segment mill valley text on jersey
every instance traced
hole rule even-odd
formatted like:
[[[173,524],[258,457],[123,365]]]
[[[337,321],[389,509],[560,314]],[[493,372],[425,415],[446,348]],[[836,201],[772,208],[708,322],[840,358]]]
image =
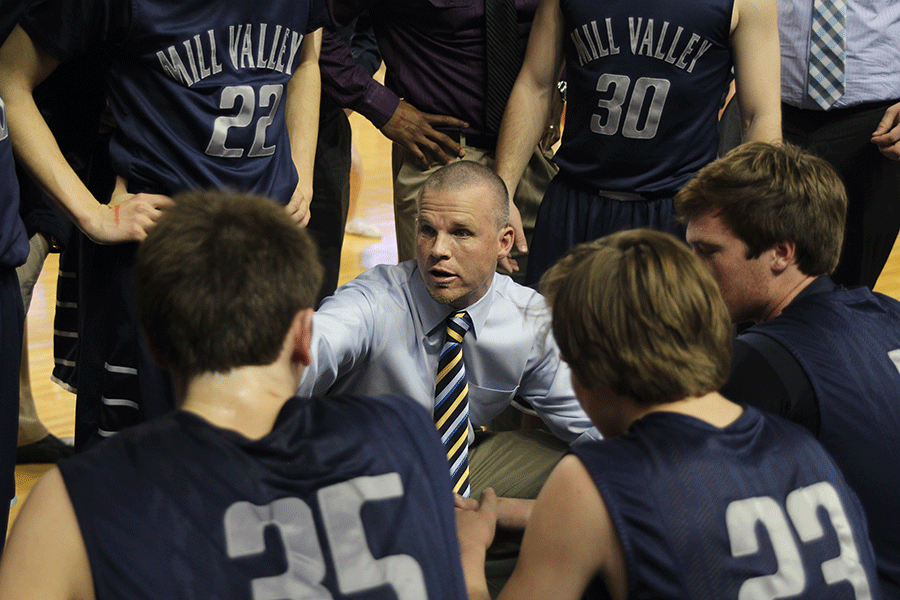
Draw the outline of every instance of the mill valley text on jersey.
[[[195,83],[223,70],[222,60],[228,60],[235,71],[245,69],[262,69],[276,71],[290,75],[295,58],[304,38],[304,34],[278,24],[271,28],[264,22],[255,26],[249,23],[228,26],[228,49],[219,48],[215,29],[210,29],[204,34],[197,34],[179,44],[172,45],[165,51],[160,50],[156,54],[164,71],[172,78],[189,87]]]
[[[652,18],[628,17],[629,44],[632,55],[652,57],[664,61],[688,72],[692,72],[699,58],[707,52],[713,44],[693,31],[689,35],[682,26],[671,25],[669,21],[654,22]],[[615,38],[612,18],[607,18],[600,24],[595,20],[577,27],[570,33],[570,37],[576,48],[580,66],[599,58],[618,54],[622,51]]]

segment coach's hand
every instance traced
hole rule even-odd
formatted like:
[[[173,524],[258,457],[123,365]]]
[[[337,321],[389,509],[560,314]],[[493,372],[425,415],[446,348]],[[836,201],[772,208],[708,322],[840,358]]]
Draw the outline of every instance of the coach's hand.
[[[886,111],[881,121],[872,136],[871,141],[878,146],[879,150],[883,155],[892,160],[900,160],[900,102],[889,107]]]

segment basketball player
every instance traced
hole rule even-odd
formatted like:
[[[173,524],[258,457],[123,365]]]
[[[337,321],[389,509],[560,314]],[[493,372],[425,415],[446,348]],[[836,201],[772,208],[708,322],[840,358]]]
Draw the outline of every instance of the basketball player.
[[[63,461],[36,484],[17,521],[0,568],[0,595],[4,600],[136,598],[385,598],[391,592],[399,598],[459,599],[464,595],[445,456],[429,414],[407,398],[340,396],[327,399],[292,397],[309,358],[312,310],[323,272],[313,243],[276,204],[255,197],[216,193],[180,195],[151,231],[137,254],[135,276],[141,320],[155,354],[171,369],[181,409],[110,438],[95,448]]]
[[[0,525],[6,525],[10,507],[15,499],[15,457],[19,401],[17,375],[19,369],[24,325],[24,314],[21,293],[15,293],[19,286],[16,267],[24,263],[28,256],[29,244],[24,225],[19,215],[19,187],[16,179],[3,99],[0,97],[0,425],[3,429],[0,433]],[[0,553],[4,546],[0,542]]]
[[[156,0],[113,2],[106,0],[40,0],[31,4],[0,50],[0,94],[6,94],[13,145],[21,164],[88,237],[102,245],[141,240],[175,193],[185,190],[230,188],[259,194],[281,203],[300,225],[308,221],[319,102],[318,48],[325,7],[320,0],[265,2],[189,0],[175,3]],[[171,383],[157,371],[138,333],[129,278],[135,244],[109,246],[91,245],[82,252],[79,280],[85,291],[79,306],[84,318],[80,334],[76,446],[82,448],[125,427],[172,409]],[[66,162],[33,101],[32,90],[62,62],[99,48],[102,52],[96,68],[108,68],[107,99],[116,128],[109,148],[114,169],[121,179],[111,199],[93,197]]]
[[[553,334],[573,374],[573,386],[586,412],[608,440],[577,443],[552,473],[535,504],[514,573],[499,598],[657,598],[661,599],[736,598],[880,598],[864,513],[831,458],[805,430],[785,420],[731,402],[715,392],[729,375],[731,325],[728,312],[712,277],[681,241],[660,232],[632,229],[575,248],[544,276],[543,284],[553,313]],[[477,511],[458,511],[460,538],[470,598],[488,598],[480,567],[494,527],[494,495],[486,492]]]
[[[567,82],[566,124],[556,161],[561,169],[546,191],[535,224],[526,284],[533,284],[569,247],[620,230],[643,227],[684,236],[684,226],[676,220],[672,197],[696,171],[716,158],[718,135],[717,114],[734,72],[742,115],[742,140],[780,140],[779,47],[775,0],[713,0],[685,2],[681,0],[566,0],[540,0],[525,59],[509,101],[498,140],[495,169],[512,192],[516,190],[529,150],[542,134],[535,118],[545,112],[556,92],[557,79],[564,63]]]

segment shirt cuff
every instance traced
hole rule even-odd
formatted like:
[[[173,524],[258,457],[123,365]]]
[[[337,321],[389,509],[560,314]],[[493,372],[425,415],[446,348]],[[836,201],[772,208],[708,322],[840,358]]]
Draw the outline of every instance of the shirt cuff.
[[[396,111],[400,101],[399,97],[393,92],[373,79],[372,84],[367,86],[365,97],[365,101],[358,107],[358,112],[368,119],[377,129],[381,129],[390,119]]]

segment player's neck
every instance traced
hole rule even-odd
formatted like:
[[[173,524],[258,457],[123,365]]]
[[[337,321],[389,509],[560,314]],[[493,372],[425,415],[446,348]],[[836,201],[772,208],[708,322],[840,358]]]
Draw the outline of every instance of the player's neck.
[[[298,383],[297,376],[277,362],[270,365],[241,367],[222,374],[205,373],[191,379],[184,388],[181,409],[196,414],[216,426],[235,431],[251,439],[259,439],[270,432],[281,409],[287,400],[295,394]]]
[[[800,293],[816,279],[816,277],[804,274],[796,268],[796,265],[792,265],[792,267],[781,276],[777,283],[769,304],[765,309],[758,322],[764,322],[772,319],[779,315]]]
[[[643,412],[638,418],[652,412],[673,412],[693,417],[719,428],[727,427],[740,417],[743,412],[743,408],[722,396],[717,392],[712,392],[702,396],[686,398],[671,402],[655,405]]]

